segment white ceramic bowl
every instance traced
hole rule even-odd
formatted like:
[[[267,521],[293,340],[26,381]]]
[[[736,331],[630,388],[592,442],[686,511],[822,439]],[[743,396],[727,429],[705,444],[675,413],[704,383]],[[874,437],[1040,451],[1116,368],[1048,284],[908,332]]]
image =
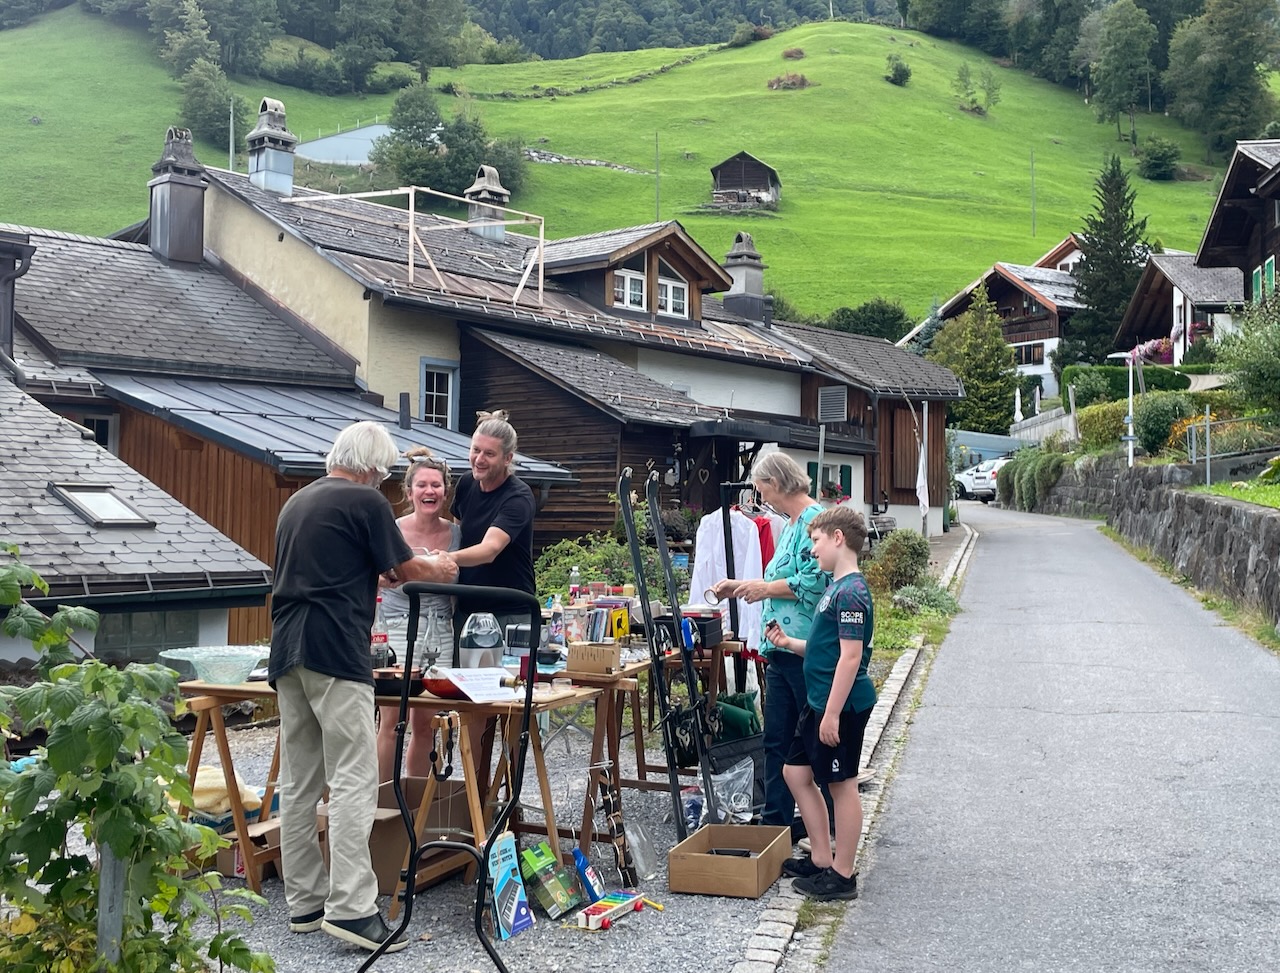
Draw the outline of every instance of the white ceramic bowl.
[[[269,656],[269,646],[205,646],[165,650],[160,653],[161,659],[186,661],[195,669],[198,678],[211,684],[233,685],[243,683],[262,660]]]

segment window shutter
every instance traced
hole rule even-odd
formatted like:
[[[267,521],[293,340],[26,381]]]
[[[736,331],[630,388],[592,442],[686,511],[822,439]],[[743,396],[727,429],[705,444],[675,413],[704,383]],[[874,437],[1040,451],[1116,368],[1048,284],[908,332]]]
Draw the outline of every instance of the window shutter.
[[[810,495],[816,497],[819,495],[818,468],[817,462],[810,462],[806,465],[809,476],[811,489]]]
[[[1264,267],[1264,294],[1270,295],[1275,293],[1275,257],[1270,255],[1265,262]]]
[[[1252,272],[1250,300],[1256,303],[1261,300],[1262,294],[1262,267],[1255,267]]]
[[[852,496],[852,467],[846,463],[839,466],[839,480],[842,493],[847,497]]]

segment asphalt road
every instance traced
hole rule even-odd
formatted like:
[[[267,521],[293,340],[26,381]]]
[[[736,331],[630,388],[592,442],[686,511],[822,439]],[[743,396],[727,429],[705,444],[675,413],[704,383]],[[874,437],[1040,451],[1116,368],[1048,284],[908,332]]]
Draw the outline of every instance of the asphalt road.
[[[1218,619],[1189,595],[1097,532],[1097,524],[990,509],[969,501],[960,514],[981,533],[960,598],[964,609],[937,655],[862,868],[860,900],[852,905],[833,945],[828,969],[835,973],[1067,971],[1265,971],[1280,968],[1280,660]]]

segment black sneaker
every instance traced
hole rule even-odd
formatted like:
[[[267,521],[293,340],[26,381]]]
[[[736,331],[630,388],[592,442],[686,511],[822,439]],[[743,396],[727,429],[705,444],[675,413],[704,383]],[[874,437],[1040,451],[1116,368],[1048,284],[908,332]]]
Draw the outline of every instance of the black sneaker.
[[[388,927],[379,912],[365,918],[349,920],[323,920],[321,928],[330,935],[370,951],[377,950],[383,942],[392,937],[393,931]],[[407,938],[402,935],[393,940],[386,948],[386,952],[394,952],[405,948],[408,944]]]
[[[289,924],[289,931],[296,933],[312,933],[321,929],[324,917],[323,909],[296,917],[290,917]]]
[[[782,873],[786,876],[797,878],[811,878],[817,876],[826,869],[815,865],[810,855],[805,855],[799,858],[791,858],[784,861],[782,865]]]
[[[817,901],[852,900],[858,897],[856,874],[846,879],[832,868],[828,868],[813,877],[796,879],[792,886],[807,897]]]

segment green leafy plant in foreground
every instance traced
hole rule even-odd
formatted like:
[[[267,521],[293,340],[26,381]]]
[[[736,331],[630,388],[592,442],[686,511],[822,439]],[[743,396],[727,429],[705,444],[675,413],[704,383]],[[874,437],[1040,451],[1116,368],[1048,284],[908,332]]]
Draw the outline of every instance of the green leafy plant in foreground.
[[[16,719],[27,734],[45,730],[48,742],[20,772],[0,762],[0,896],[7,907],[0,923],[0,969],[35,973],[104,969],[144,973],[232,967],[262,973],[275,969],[271,959],[222,927],[227,918],[250,919],[247,902],[264,903],[261,897],[240,890],[222,892],[217,874],[183,876],[190,870],[189,855],[204,861],[227,843],[210,829],[185,822],[171,805],[169,797],[190,806],[193,798],[185,771],[188,746],[158,701],[169,696],[179,699],[176,673],[162,666],[136,664],[120,670],[89,657],[76,662],[71,651],[74,631],[96,629],[96,612],[62,605],[49,617],[23,599],[24,589],[48,593],[48,583],[20,560],[17,546],[0,543],[0,607],[9,609],[0,627],[7,636],[30,641],[37,653],[40,680],[27,687],[0,687],[0,726],[7,734]],[[119,963],[108,964],[98,959],[97,925],[100,872],[88,851],[77,850],[77,835],[94,848],[110,850],[126,870]],[[219,929],[208,939],[197,936],[194,925],[204,917]]]

